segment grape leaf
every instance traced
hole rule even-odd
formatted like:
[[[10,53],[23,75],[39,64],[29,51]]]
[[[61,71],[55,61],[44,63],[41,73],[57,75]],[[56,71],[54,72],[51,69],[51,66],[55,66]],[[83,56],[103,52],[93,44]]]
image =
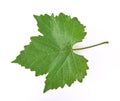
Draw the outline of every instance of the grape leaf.
[[[62,13],[61,12],[58,16],[50,15],[44,14],[46,15],[39,15],[41,16],[34,15],[34,16],[37,21],[38,29],[43,35],[44,36],[37,36],[31,37],[31,41],[30,44],[25,46],[23,51],[21,51],[21,52],[13,62],[13,63],[17,63],[26,68],[32,70],[30,71],[35,71],[36,76],[47,74],[45,84],[44,92],[45,92],[51,89],[58,89],[56,88],[61,87],[63,88],[65,84],[69,86],[71,86],[72,83],[77,80],[81,83],[86,74],[86,70],[88,69],[87,63],[87,59],[86,59],[82,56],[74,53],[72,47],[75,43],[80,42],[81,42],[84,37],[86,34],[84,25],[80,23],[76,17],[71,18],[71,17]]]

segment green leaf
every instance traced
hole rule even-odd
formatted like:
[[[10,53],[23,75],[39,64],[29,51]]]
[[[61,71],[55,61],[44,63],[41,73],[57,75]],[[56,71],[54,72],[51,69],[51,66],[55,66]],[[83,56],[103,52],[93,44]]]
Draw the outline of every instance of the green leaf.
[[[36,75],[37,76],[45,74],[47,74],[45,84],[44,92],[45,92],[51,89],[56,89],[59,87],[64,87],[65,84],[69,86],[71,86],[72,83],[77,80],[81,83],[86,74],[86,70],[88,69],[87,63],[87,59],[86,59],[82,56],[74,53],[72,47],[75,43],[80,42],[81,42],[84,37],[86,34],[85,30],[85,26],[80,23],[76,17],[71,18],[71,17],[62,13],[61,12],[58,16],[50,15],[44,14],[46,15],[39,15],[41,16],[34,15],[34,16],[37,21],[37,23],[39,30],[43,35],[44,36],[39,36],[31,37],[31,41],[29,45],[25,46],[23,51],[21,51],[21,52],[13,62],[16,63],[20,64],[20,65],[30,69],[31,71],[35,71]]]

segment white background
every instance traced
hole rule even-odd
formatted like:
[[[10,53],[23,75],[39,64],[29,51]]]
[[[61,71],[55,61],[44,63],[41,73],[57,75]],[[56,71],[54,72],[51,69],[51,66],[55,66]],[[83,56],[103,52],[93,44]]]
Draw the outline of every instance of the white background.
[[[120,101],[120,4],[119,0],[0,0],[0,101]],[[60,88],[56,90],[50,90],[44,94],[43,91],[44,86],[45,76],[35,77],[35,73],[21,67],[20,65],[11,63],[23,48],[23,46],[29,44],[31,36],[35,36],[39,34],[36,23],[35,19],[33,18],[33,14],[39,15],[47,13],[48,14],[55,13],[53,14],[58,14],[62,12],[69,15],[72,17],[76,16],[86,27],[87,35],[81,44],[76,46],[77,47],[90,45],[104,41],[108,41],[111,42],[107,45],[104,45],[94,48],[77,52],[83,55],[89,60],[88,64],[90,69],[87,71],[87,75],[83,81],[83,83],[76,82],[70,87],[65,86],[63,89]]]

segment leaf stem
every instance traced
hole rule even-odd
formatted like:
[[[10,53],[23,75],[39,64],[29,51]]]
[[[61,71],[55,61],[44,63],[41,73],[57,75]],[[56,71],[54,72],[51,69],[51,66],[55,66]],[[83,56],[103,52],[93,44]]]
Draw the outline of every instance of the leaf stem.
[[[103,42],[93,45],[81,48],[76,48],[71,50],[82,50],[94,47],[104,44],[108,44],[110,42],[106,41],[104,42]]]

